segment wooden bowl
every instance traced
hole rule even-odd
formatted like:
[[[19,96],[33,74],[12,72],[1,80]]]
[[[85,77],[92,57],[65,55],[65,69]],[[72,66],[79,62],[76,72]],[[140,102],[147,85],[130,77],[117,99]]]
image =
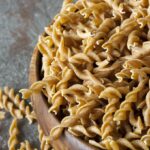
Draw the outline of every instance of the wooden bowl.
[[[42,93],[38,93],[40,94],[33,94],[31,98],[33,104],[33,108],[36,114],[38,123],[39,123],[45,134],[45,135],[49,135],[50,131],[52,128],[60,123],[56,117],[51,113],[48,113],[48,106],[46,101],[45,98]],[[65,130],[61,137],[59,139],[55,140],[52,140],[51,138],[51,143],[54,149],[57,150],[96,150],[98,149],[92,146],[80,139],[72,135],[66,130]],[[36,47],[33,53],[30,65],[29,74],[29,83],[30,85],[35,82],[39,80],[40,80],[41,62],[41,57],[40,53]]]

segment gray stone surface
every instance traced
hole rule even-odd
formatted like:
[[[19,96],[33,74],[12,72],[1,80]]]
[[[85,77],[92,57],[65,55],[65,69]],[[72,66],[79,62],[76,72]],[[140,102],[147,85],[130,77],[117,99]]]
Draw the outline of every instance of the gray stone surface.
[[[30,61],[31,56],[39,34],[43,32],[43,28],[51,21],[54,16],[59,10],[62,4],[62,0],[0,0],[0,86],[3,87],[6,85],[12,87],[13,87],[17,90],[21,88],[24,88],[28,86],[28,69]],[[21,120],[23,121],[19,121],[19,129],[21,130],[20,141],[27,139],[31,142],[33,146],[39,148],[38,135],[36,127],[36,124],[29,126],[26,120]],[[12,118],[8,113],[6,119],[0,122],[0,150],[8,150],[7,144],[8,136],[8,131]]]

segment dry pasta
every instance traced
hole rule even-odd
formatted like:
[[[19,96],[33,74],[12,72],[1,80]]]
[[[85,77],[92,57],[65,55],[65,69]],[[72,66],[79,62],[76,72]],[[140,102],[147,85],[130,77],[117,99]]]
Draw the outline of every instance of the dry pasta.
[[[38,150],[36,148],[34,149],[32,148],[29,142],[30,141],[25,140],[25,141],[20,143],[20,148],[17,150]]]
[[[4,87],[4,91],[5,95],[7,95],[9,97],[9,101],[10,100],[14,103],[17,108],[18,106],[18,109],[23,113],[21,114],[25,115],[25,117],[29,120],[29,124],[30,124],[32,123],[34,119],[36,119],[34,112],[32,111],[31,110],[30,106],[26,105],[26,104],[25,100],[21,99],[19,95],[20,94],[16,94],[16,96],[13,88]]]
[[[8,146],[9,150],[15,150],[15,148],[17,145],[19,141],[18,142],[17,136],[19,132],[17,125],[17,119],[14,119],[11,124],[9,131],[9,137],[10,135],[8,142]]]
[[[101,92],[100,97],[101,98],[103,98],[108,100],[108,104],[105,109],[105,113],[103,117],[103,123],[101,127],[102,135],[102,139],[106,138],[109,135],[111,135],[111,133],[114,129],[115,122],[113,120],[113,115],[117,108],[117,106],[119,103],[119,99],[122,97],[120,93],[114,88],[113,88],[107,87],[109,88],[105,88],[105,90]]]
[[[149,43],[150,35],[150,0],[112,0],[79,0],[75,2],[71,0],[65,0],[59,13],[54,18],[53,23],[45,27],[45,33],[39,36],[37,47],[42,56],[42,65],[41,70],[43,73],[43,79],[34,83],[27,89],[23,89],[20,91],[25,99],[29,98],[34,93],[38,93],[42,92],[45,96],[49,105],[49,112],[54,114],[60,116],[60,124],[52,129],[50,134],[54,139],[59,138],[65,128],[72,134],[101,149],[108,150],[125,150],[129,149],[134,150],[141,149],[146,150],[150,149],[150,139],[149,135],[150,127],[150,89],[149,85],[150,77],[150,41]],[[30,118],[31,112],[29,108],[25,106],[24,101],[19,101],[18,97],[14,95],[12,91],[5,88],[5,94],[13,98],[13,102],[30,121],[35,118]],[[0,92],[0,108],[11,109],[11,114],[15,115],[10,102],[6,103],[7,97]],[[40,141],[43,150],[45,145],[44,134],[39,127]]]
[[[2,109],[3,107],[6,111],[10,112],[11,115],[16,118],[21,119],[23,118],[23,114],[22,114],[21,110],[20,110],[16,108],[15,107],[13,103],[9,101],[9,100],[8,96],[4,95],[3,95],[1,100],[2,104]]]
[[[150,94],[150,91],[149,91],[146,96],[146,100],[145,100],[146,102],[146,106],[144,110],[143,109],[143,114],[144,118],[145,126],[148,126],[149,128],[150,124],[150,116],[149,118],[150,114],[150,103],[149,105],[150,101],[150,96],[149,98]]]

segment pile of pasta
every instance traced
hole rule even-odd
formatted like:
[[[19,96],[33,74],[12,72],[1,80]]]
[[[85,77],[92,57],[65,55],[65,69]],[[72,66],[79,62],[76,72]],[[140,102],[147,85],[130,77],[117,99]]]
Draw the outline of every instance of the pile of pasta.
[[[28,120],[29,124],[31,124],[34,122],[36,122],[36,116],[33,110],[32,109],[32,105],[27,102],[21,98],[19,94],[16,94],[13,88],[4,87],[4,90],[0,89],[0,121],[7,118],[5,116],[6,112],[9,113],[10,113],[13,118],[12,122],[9,129],[8,150],[37,150],[37,148],[33,148],[28,140],[22,141],[19,140],[20,130],[18,126],[19,119],[20,120],[21,120],[25,118]],[[45,136],[43,131],[38,124],[39,139],[40,145],[40,150],[55,150],[53,149],[52,149],[50,141],[49,142],[48,137]],[[1,146],[0,148],[2,148]]]
[[[150,40],[150,0],[78,0],[76,3],[71,0],[65,0],[59,14],[54,17],[53,23],[44,28],[46,33],[40,36],[37,46],[42,56],[42,65],[43,79],[35,83],[28,89],[21,90],[24,99],[28,99],[33,93],[42,92],[46,97],[49,104],[49,112],[56,115],[61,114],[62,118],[60,124],[52,129],[50,134],[54,139],[59,137],[65,128],[72,134],[101,149],[108,150],[150,150]]]

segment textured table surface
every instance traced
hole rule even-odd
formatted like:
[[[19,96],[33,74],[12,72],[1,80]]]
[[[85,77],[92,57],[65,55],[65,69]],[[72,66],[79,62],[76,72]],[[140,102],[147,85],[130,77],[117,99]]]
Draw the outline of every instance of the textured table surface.
[[[62,0],[0,0],[0,86],[3,87],[6,85],[10,87],[14,87],[17,90],[21,88],[24,88],[28,86],[28,70],[31,56],[39,34],[42,33],[44,27],[51,21],[54,16],[59,10],[62,4]],[[21,132],[19,137],[20,141],[25,141],[23,140],[28,139],[33,146],[39,148],[38,134],[36,126],[36,123],[30,126],[28,124],[26,120],[19,121],[19,128]],[[8,131],[12,118],[8,113],[6,119],[0,122],[0,150],[8,150],[7,144],[8,136]]]

